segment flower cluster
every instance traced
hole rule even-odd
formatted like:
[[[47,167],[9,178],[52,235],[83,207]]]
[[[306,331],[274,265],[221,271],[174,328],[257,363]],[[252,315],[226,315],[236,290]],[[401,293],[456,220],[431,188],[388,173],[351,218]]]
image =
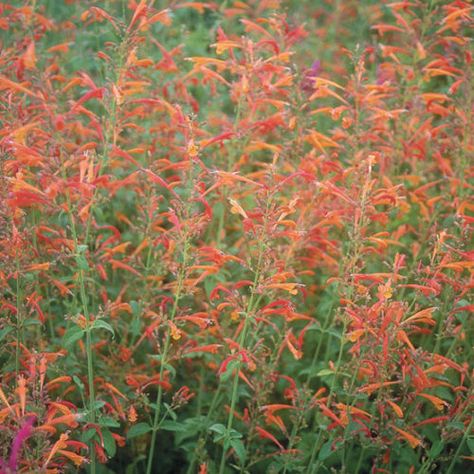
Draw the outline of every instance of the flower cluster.
[[[139,0],[96,2],[25,1],[0,3],[0,122],[0,473],[60,473],[82,468],[91,473],[273,473],[310,472],[393,473],[466,472],[474,459],[471,296],[474,284],[473,125],[472,4],[461,0],[383,2],[262,0],[208,2]]]

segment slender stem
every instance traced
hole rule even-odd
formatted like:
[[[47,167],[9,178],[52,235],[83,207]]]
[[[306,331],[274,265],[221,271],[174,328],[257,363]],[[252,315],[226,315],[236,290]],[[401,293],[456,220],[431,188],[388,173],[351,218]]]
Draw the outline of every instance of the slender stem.
[[[330,406],[332,399],[334,395],[334,391],[337,379],[337,377],[340,367],[344,350],[345,341],[343,339],[344,334],[346,333],[347,326],[347,322],[345,319],[342,332],[342,337],[341,341],[337,360],[334,373],[333,379],[331,385],[327,402],[327,406]],[[313,447],[312,453],[308,467],[310,468],[314,461],[317,451],[319,448],[320,435],[317,440],[319,441]],[[316,470],[312,470],[311,472],[316,472]],[[321,436],[322,430],[320,430],[320,434]]]
[[[20,344],[23,339],[23,326],[21,306],[21,296],[20,273],[20,266],[18,256],[16,258],[16,323],[16,329],[17,335],[15,355],[15,365],[16,375],[18,378],[20,366]]]
[[[231,404],[226,427],[228,432],[232,429],[235,407],[238,400],[238,391],[239,379],[240,363],[236,368],[236,372],[234,376],[231,399]],[[248,327],[248,322],[249,320],[248,313],[246,313],[243,329],[241,335],[241,340],[243,344],[246,338]],[[226,450],[226,446],[224,446],[221,458],[219,473],[220,474],[224,473]],[[253,292],[249,302],[249,308],[253,299]]]
[[[292,430],[289,439],[288,447],[287,450],[290,451],[292,450],[295,444],[297,434],[303,420],[305,410],[301,410],[301,411],[298,417],[295,421],[292,427]],[[286,474],[288,471],[288,465],[290,457],[289,455],[288,455],[285,460],[283,472],[283,474]]]
[[[163,392],[162,382],[168,354],[171,344],[171,331],[168,326],[167,330],[161,359],[161,363],[159,377],[159,385],[156,400],[152,431],[151,443],[148,455],[146,474],[150,474],[152,471],[153,461],[157,434],[159,427],[159,423],[161,411],[161,407]],[[178,275],[175,299],[169,320],[173,321],[178,309],[179,301],[182,295],[182,291],[186,272],[186,267],[188,256],[188,240],[185,239],[183,251],[183,261]]]
[[[86,290],[84,271],[83,269],[78,269],[78,276],[79,290],[82,309],[87,323],[86,340],[87,375],[88,381],[88,403],[89,401],[88,419],[89,423],[95,424],[95,400],[94,377],[94,370],[92,344],[92,337],[90,327],[91,320],[90,315]],[[68,192],[66,194],[68,213],[71,226],[71,231],[74,243],[75,255],[79,255],[79,248],[76,224],[71,208],[71,202]],[[96,468],[95,445],[91,439],[90,446],[90,470],[91,474],[96,474]]]
[[[90,322],[91,322],[85,285],[84,271],[79,269],[79,274],[80,296],[85,318],[86,318],[88,328],[86,332],[86,347],[87,369],[88,387],[89,409],[88,418],[90,423],[94,424],[96,420],[95,415],[95,398],[94,375],[93,353],[92,348],[92,336],[90,326]],[[95,474],[96,468],[95,447],[93,442],[91,440],[90,451],[91,449],[90,468],[91,474]],[[75,237],[76,246],[77,248],[77,241]]]
[[[446,473],[447,474],[451,474],[458,459],[460,453],[466,440],[470,435],[471,430],[474,424],[474,417],[471,417],[471,420],[458,446]]]
[[[313,356],[309,373],[306,382],[308,384],[313,375],[314,370],[321,350],[324,339],[323,335],[329,328],[332,321],[331,314],[332,314],[336,299],[335,295],[331,300],[330,305],[326,312],[325,322],[321,328],[321,332],[316,349]],[[327,342],[328,345],[330,341],[330,335]]]
[[[365,224],[365,214],[367,203],[369,196],[372,168],[370,164],[365,179],[361,193],[360,202],[360,214],[359,218],[354,220],[353,228],[350,243],[351,246],[350,257],[346,265],[347,274],[351,275],[353,268],[357,265],[357,261],[361,253],[361,231]],[[338,355],[335,367],[333,379],[330,387],[328,399],[325,405],[330,406],[334,395],[334,391],[343,357],[345,342],[344,338],[348,325],[348,319],[344,318]],[[319,449],[323,432],[320,428],[317,440],[313,448],[308,466],[308,472],[316,473],[320,465],[319,461],[312,467]],[[347,298],[350,299],[353,293],[353,279],[351,278],[349,282],[349,286],[347,290]],[[351,385],[352,386],[355,379],[355,372]],[[344,458],[342,458],[342,466],[344,469]]]
[[[223,384],[220,382],[214,394],[208,413],[207,413],[205,421],[199,431],[200,432],[204,431],[204,434],[201,434],[198,440],[197,445],[198,447],[201,440],[206,437],[207,433],[203,430],[205,430],[209,424],[209,421],[217,405],[218,398],[222,390]],[[197,450],[197,446],[194,452],[193,458],[185,474],[192,474],[197,461],[197,454],[198,448]]]
[[[160,370],[160,383],[157,394],[155,410],[152,431],[152,435],[149,453],[148,458],[146,474],[150,474],[152,469],[154,453],[159,422],[161,411],[161,406],[163,391],[161,383],[164,372],[164,361],[169,349],[171,339],[170,332],[168,329],[167,333],[163,352],[163,356],[161,365]]]
[[[232,427],[235,409],[236,404],[238,400],[238,394],[237,396],[239,381],[240,363],[237,367],[234,377],[232,390],[230,410],[227,422],[227,430],[230,430]],[[249,318],[247,313],[244,323],[244,326],[241,335],[242,344],[245,342],[248,330],[248,324]],[[225,458],[225,448],[223,454],[221,461],[221,465],[220,472],[223,472],[222,462]]]
[[[254,280],[251,288],[251,292],[245,313],[244,325],[239,338],[239,347],[245,347],[245,343],[249,326],[250,315],[254,308],[255,292],[259,281],[263,256],[263,245],[261,241],[259,241],[259,251],[257,265]],[[226,427],[228,433],[232,428],[235,409],[238,399],[239,374],[240,368],[240,362],[236,368],[233,382],[230,409]],[[225,466],[226,450],[227,452],[226,446],[224,445],[221,458],[219,470],[219,474],[223,474]]]
[[[362,446],[360,454],[358,460],[355,470],[355,474],[358,474],[364,458],[364,456],[366,449],[364,446]]]
[[[86,332],[86,351],[88,374],[89,398],[89,420],[91,423],[95,423],[95,399],[94,376],[93,356],[92,347],[92,337],[90,327]],[[88,323],[90,322],[90,315],[88,309],[86,292],[84,274],[83,270],[79,270],[79,278],[81,302],[82,302],[85,315]]]

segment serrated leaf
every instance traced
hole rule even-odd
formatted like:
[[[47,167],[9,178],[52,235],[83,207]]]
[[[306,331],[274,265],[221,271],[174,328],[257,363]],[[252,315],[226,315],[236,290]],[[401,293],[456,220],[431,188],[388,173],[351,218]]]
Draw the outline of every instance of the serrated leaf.
[[[120,423],[116,420],[115,419],[110,417],[104,416],[99,419],[98,424],[101,426],[103,426],[111,428],[118,428],[120,427]]]
[[[209,428],[210,431],[213,431],[219,434],[224,434],[226,430],[226,427],[222,424],[218,424],[215,424],[210,427]]]
[[[230,444],[231,446],[234,450],[241,464],[244,464],[246,457],[246,452],[245,447],[243,443],[240,439],[231,439]]]
[[[115,440],[112,435],[112,433],[108,430],[102,430],[102,435],[104,444],[104,448],[108,456],[111,457],[115,456],[116,452],[116,444]]]
[[[209,421],[203,416],[199,416],[184,420],[182,423],[185,429],[182,432],[180,431],[175,432],[175,442],[179,445],[185,440],[196,435],[198,433],[200,433]]]
[[[231,429],[228,433],[229,440],[230,439],[240,439],[244,436],[241,433],[234,429]]]
[[[152,427],[147,423],[143,422],[135,424],[130,428],[127,434],[127,439],[131,439],[145,434],[151,431]]]

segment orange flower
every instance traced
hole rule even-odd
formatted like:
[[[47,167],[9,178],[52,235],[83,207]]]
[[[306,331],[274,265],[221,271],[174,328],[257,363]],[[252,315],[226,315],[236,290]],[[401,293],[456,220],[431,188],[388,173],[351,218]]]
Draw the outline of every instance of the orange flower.
[[[401,435],[410,445],[413,449],[422,444],[420,439],[413,435],[393,425],[390,425],[393,429]]]

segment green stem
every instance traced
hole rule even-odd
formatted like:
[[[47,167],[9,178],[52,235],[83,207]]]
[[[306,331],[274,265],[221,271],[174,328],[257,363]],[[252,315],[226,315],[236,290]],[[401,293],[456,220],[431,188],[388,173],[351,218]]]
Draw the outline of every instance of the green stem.
[[[89,405],[88,416],[89,423],[95,424],[95,400],[94,377],[93,352],[92,349],[92,338],[90,326],[91,321],[86,290],[84,274],[84,270],[78,268],[78,274],[79,290],[82,309],[87,323],[86,340],[87,375],[89,391],[88,398]],[[67,192],[67,205],[75,251],[76,257],[79,253],[79,248],[77,232],[75,220],[71,210],[71,201]],[[90,446],[90,470],[91,474],[96,474],[96,463],[94,442],[91,439]]]
[[[473,426],[474,422],[474,417],[471,417],[471,420],[458,446],[446,473],[447,474],[451,474],[458,459],[460,453],[466,440],[469,436]]]
[[[19,260],[17,255],[16,260],[16,311],[17,309],[16,318],[16,328],[17,336],[15,356],[15,365],[16,375],[18,378],[20,366],[20,344],[23,340],[23,325],[21,307],[21,296],[20,273],[20,265]]]
[[[161,412],[161,405],[163,393],[161,382],[163,377],[164,371],[164,361],[170,347],[170,343],[171,337],[169,329],[167,332],[162,361],[160,369],[160,383],[157,394],[155,410],[152,431],[152,435],[149,453],[148,458],[146,474],[150,474],[152,469],[154,453],[158,428],[159,421]]]
[[[304,411],[303,409],[295,422],[292,427],[292,430],[290,436],[287,450],[290,451],[292,450],[295,444],[297,434],[300,428],[304,415]],[[283,474],[286,474],[288,471],[288,465],[290,457],[289,455],[288,455],[285,460],[283,472]]]
[[[233,421],[236,404],[238,400],[238,391],[239,379],[240,363],[236,368],[236,372],[234,376],[233,384],[232,389],[231,402],[229,414],[227,422],[227,432],[229,432],[232,428]],[[240,339],[242,341],[240,345],[241,346],[245,343],[248,327],[248,320],[249,322],[248,312],[246,312],[244,324]],[[225,466],[226,447],[224,446],[220,463],[219,474],[223,474]],[[249,301],[249,308],[251,307],[253,300],[253,296],[254,294],[253,291]]]
[[[344,321],[343,329],[341,334],[342,336],[338,356],[334,373],[333,379],[331,385],[327,402],[327,406],[330,406],[333,396],[338,374],[342,360],[342,358],[344,351],[344,336],[346,332],[347,327],[347,323],[348,322]],[[317,450],[319,449],[320,435],[318,441],[314,446],[312,452],[308,468],[311,468],[315,458]],[[310,472],[315,473],[316,471],[315,469]],[[321,429],[320,434],[321,436],[322,431]]]
[[[159,378],[159,385],[156,399],[155,410],[152,429],[152,435],[147,464],[146,474],[151,474],[152,469],[157,433],[159,428],[159,423],[161,411],[161,405],[163,394],[163,388],[161,383],[163,379],[166,362],[171,344],[171,329],[168,327],[164,346],[162,354]],[[172,322],[176,314],[181,296],[186,271],[186,267],[188,255],[188,241],[185,239],[183,253],[183,260],[179,275],[178,273],[177,287],[175,299],[169,320]]]
[[[361,449],[361,451],[358,460],[355,470],[355,474],[358,474],[363,461],[366,448],[363,446]]]
[[[201,432],[208,428],[206,427],[209,425],[209,421],[217,405],[218,398],[222,390],[223,384],[220,382],[214,394],[209,410],[206,416],[206,419],[202,428],[198,431]],[[193,458],[185,474],[192,474],[197,461],[197,451],[198,453],[197,446],[194,452]],[[197,445],[198,447],[202,438],[206,436],[207,433],[204,433],[204,435],[201,434],[198,440]]]
[[[245,313],[244,325],[239,338],[239,347],[245,347],[245,343],[249,326],[250,315],[254,308],[255,291],[257,287],[260,278],[260,274],[263,256],[263,245],[261,241],[259,241],[259,251],[257,265],[254,280],[251,288],[251,292]],[[238,400],[239,373],[240,369],[240,363],[236,368],[233,382],[230,409],[227,422],[227,433],[232,429],[235,408]],[[224,443],[219,470],[219,474],[223,474],[225,466],[226,451],[227,451],[225,444]]]
[[[332,320],[331,316],[336,300],[336,295],[331,300],[330,306],[327,310],[325,320],[323,325],[321,329],[321,332],[316,349],[313,355],[311,367],[306,381],[307,385],[313,376],[313,373],[321,350],[323,341],[324,339],[323,335],[329,328],[331,324]],[[330,339],[330,335],[327,343],[329,344]],[[335,290],[337,293],[337,285]]]
[[[88,395],[89,407],[88,419],[89,423],[94,424],[96,420],[95,413],[95,398],[94,375],[93,355],[92,346],[92,336],[90,326],[91,321],[88,306],[88,302],[86,292],[84,274],[84,270],[79,270],[79,274],[80,296],[85,318],[86,318],[88,328],[86,332],[86,342],[87,374],[89,391]],[[93,443],[91,440],[90,451],[91,449],[90,468],[91,474],[95,474],[96,468],[95,448]]]
[[[351,250],[349,253],[351,257],[346,265],[347,270],[347,274],[351,274],[356,264],[361,252],[361,230],[365,224],[365,213],[367,202],[369,195],[369,185],[371,177],[371,168],[369,168],[361,193],[360,203],[361,213],[358,221],[354,221],[354,226],[350,242]],[[329,407],[331,404],[341,364],[344,351],[345,340],[344,339],[348,324],[347,318],[344,317],[339,350],[334,372],[334,376],[331,385],[328,398],[326,405]],[[320,428],[317,440],[313,448],[308,466],[308,472],[316,473],[320,465],[319,460],[312,469],[313,464],[320,446],[323,430]],[[353,282],[351,278],[347,292],[347,299],[351,299],[354,287]],[[344,457],[341,461],[344,469]],[[328,344],[327,356],[329,349]],[[316,413],[315,418],[316,421]]]

